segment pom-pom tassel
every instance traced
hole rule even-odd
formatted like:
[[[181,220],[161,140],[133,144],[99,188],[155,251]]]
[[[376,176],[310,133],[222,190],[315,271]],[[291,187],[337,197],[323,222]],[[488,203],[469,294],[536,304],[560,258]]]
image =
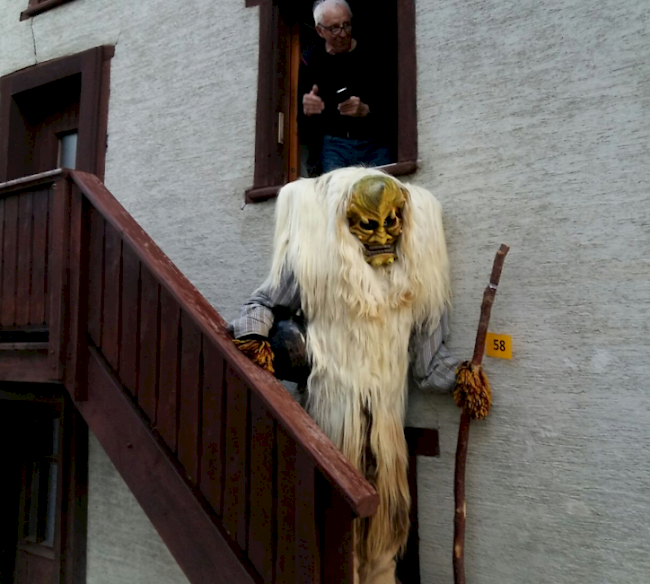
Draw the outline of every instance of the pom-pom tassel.
[[[457,383],[452,395],[457,405],[462,408],[467,412],[471,419],[478,420],[484,419],[489,413],[492,403],[492,397],[489,382],[480,365],[476,365],[469,361],[465,361],[459,365],[456,374]]]
[[[257,339],[233,339],[234,342],[238,349],[246,355],[252,361],[268,371],[274,373],[273,361],[274,355],[269,341]]]

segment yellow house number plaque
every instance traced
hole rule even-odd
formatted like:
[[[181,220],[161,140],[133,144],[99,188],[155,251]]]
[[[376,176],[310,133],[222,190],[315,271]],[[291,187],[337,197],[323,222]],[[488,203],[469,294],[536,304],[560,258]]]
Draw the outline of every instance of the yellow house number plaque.
[[[491,333],[487,333],[486,342],[486,356],[507,359],[512,359],[512,337],[509,335],[502,335]]]

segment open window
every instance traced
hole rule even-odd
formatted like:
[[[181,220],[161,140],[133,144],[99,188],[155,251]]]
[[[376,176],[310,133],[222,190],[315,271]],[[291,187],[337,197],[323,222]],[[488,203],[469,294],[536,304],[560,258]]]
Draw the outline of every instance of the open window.
[[[285,0],[247,0],[247,5],[259,5],[260,25],[260,44],[254,185],[245,193],[247,202],[261,201],[275,196],[280,187],[300,176],[301,145],[298,130],[298,114],[303,100],[298,90],[301,56],[311,43],[320,42],[314,28],[312,13],[313,1],[292,2]],[[394,175],[413,173],[417,166],[416,60],[415,39],[415,11],[414,0],[389,0],[379,6],[370,0],[348,0],[354,16],[354,35],[357,40],[371,46],[386,73],[387,101],[392,104],[393,115],[386,120],[386,136],[391,152],[392,164],[382,168]]]

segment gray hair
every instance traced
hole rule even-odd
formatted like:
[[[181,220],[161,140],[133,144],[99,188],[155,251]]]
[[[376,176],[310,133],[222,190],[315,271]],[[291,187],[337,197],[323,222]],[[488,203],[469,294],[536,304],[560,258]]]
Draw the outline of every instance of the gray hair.
[[[346,0],[318,0],[314,5],[313,14],[315,25],[319,25],[324,14],[331,8],[335,6],[340,6],[344,8],[348,11],[351,19],[352,17],[352,12],[348,3]]]

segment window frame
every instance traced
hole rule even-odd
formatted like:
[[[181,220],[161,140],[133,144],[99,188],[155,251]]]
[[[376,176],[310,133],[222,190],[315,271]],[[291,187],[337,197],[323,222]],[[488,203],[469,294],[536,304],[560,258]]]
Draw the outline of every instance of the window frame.
[[[17,514],[18,524],[14,526],[15,553],[19,550],[47,558],[55,562],[58,576],[56,582],[62,584],[83,584],[86,580],[87,521],[88,495],[88,428],[80,414],[75,408],[64,387],[58,384],[37,384],[13,382],[5,382],[0,390],[0,407],[13,403],[20,407],[47,407],[58,412],[60,421],[59,434],[59,468],[57,479],[57,505],[54,542],[52,549],[37,543],[21,541],[18,531],[20,521]],[[21,513],[24,502],[19,500],[17,504],[16,513]],[[21,478],[20,497],[22,498],[24,491]],[[8,543],[9,539],[4,537],[3,542]]]
[[[73,55],[45,62],[7,75],[0,78],[0,183],[23,175],[15,167],[16,162],[10,157],[12,141],[25,141],[21,132],[27,132],[16,102],[18,96],[45,85],[81,75],[81,84],[79,107],[77,157],[77,169],[96,174],[102,180],[104,173],[108,111],[110,60],[114,54],[114,46],[101,46]],[[71,128],[59,127],[57,131],[65,131]]]
[[[72,1],[74,0],[29,0],[28,7],[20,14],[20,22],[36,15]]]
[[[283,61],[282,24],[279,5],[274,0],[246,0],[246,7],[258,6],[260,27],[259,40],[259,60],[255,150],[254,181],[252,187],[246,191],[244,200],[248,203],[265,201],[276,196],[278,191],[292,176],[289,158],[291,153],[285,153],[283,161],[279,155],[276,140],[278,133],[278,84],[279,70],[290,58],[290,50],[285,52]],[[396,161],[380,168],[394,176],[410,174],[417,170],[418,143],[417,132],[417,73],[415,27],[415,0],[396,0],[397,17],[397,126]],[[289,124],[290,101],[296,102],[295,96],[285,95],[282,108],[285,113],[285,136],[291,131]]]
[[[59,420],[59,437],[56,451],[48,455],[28,451],[23,459],[18,523],[17,546],[19,550],[46,557],[53,560],[59,561],[61,513],[61,502],[63,483],[64,461],[62,421],[62,402],[57,401],[52,403],[45,417],[42,412],[35,411],[32,420],[35,426],[40,426],[43,417]],[[51,544],[45,538],[43,532],[47,530],[49,495],[49,480],[45,499],[46,504],[42,505],[44,497],[40,489],[45,481],[39,475],[38,500],[34,505],[33,496],[33,470],[37,463],[42,464],[48,462],[57,464],[56,485],[54,491],[56,497],[53,536]],[[34,538],[24,533],[29,530],[34,511],[36,515],[36,534]],[[39,442],[43,444],[45,436],[41,433]],[[37,432],[42,429],[37,427],[33,430]]]

